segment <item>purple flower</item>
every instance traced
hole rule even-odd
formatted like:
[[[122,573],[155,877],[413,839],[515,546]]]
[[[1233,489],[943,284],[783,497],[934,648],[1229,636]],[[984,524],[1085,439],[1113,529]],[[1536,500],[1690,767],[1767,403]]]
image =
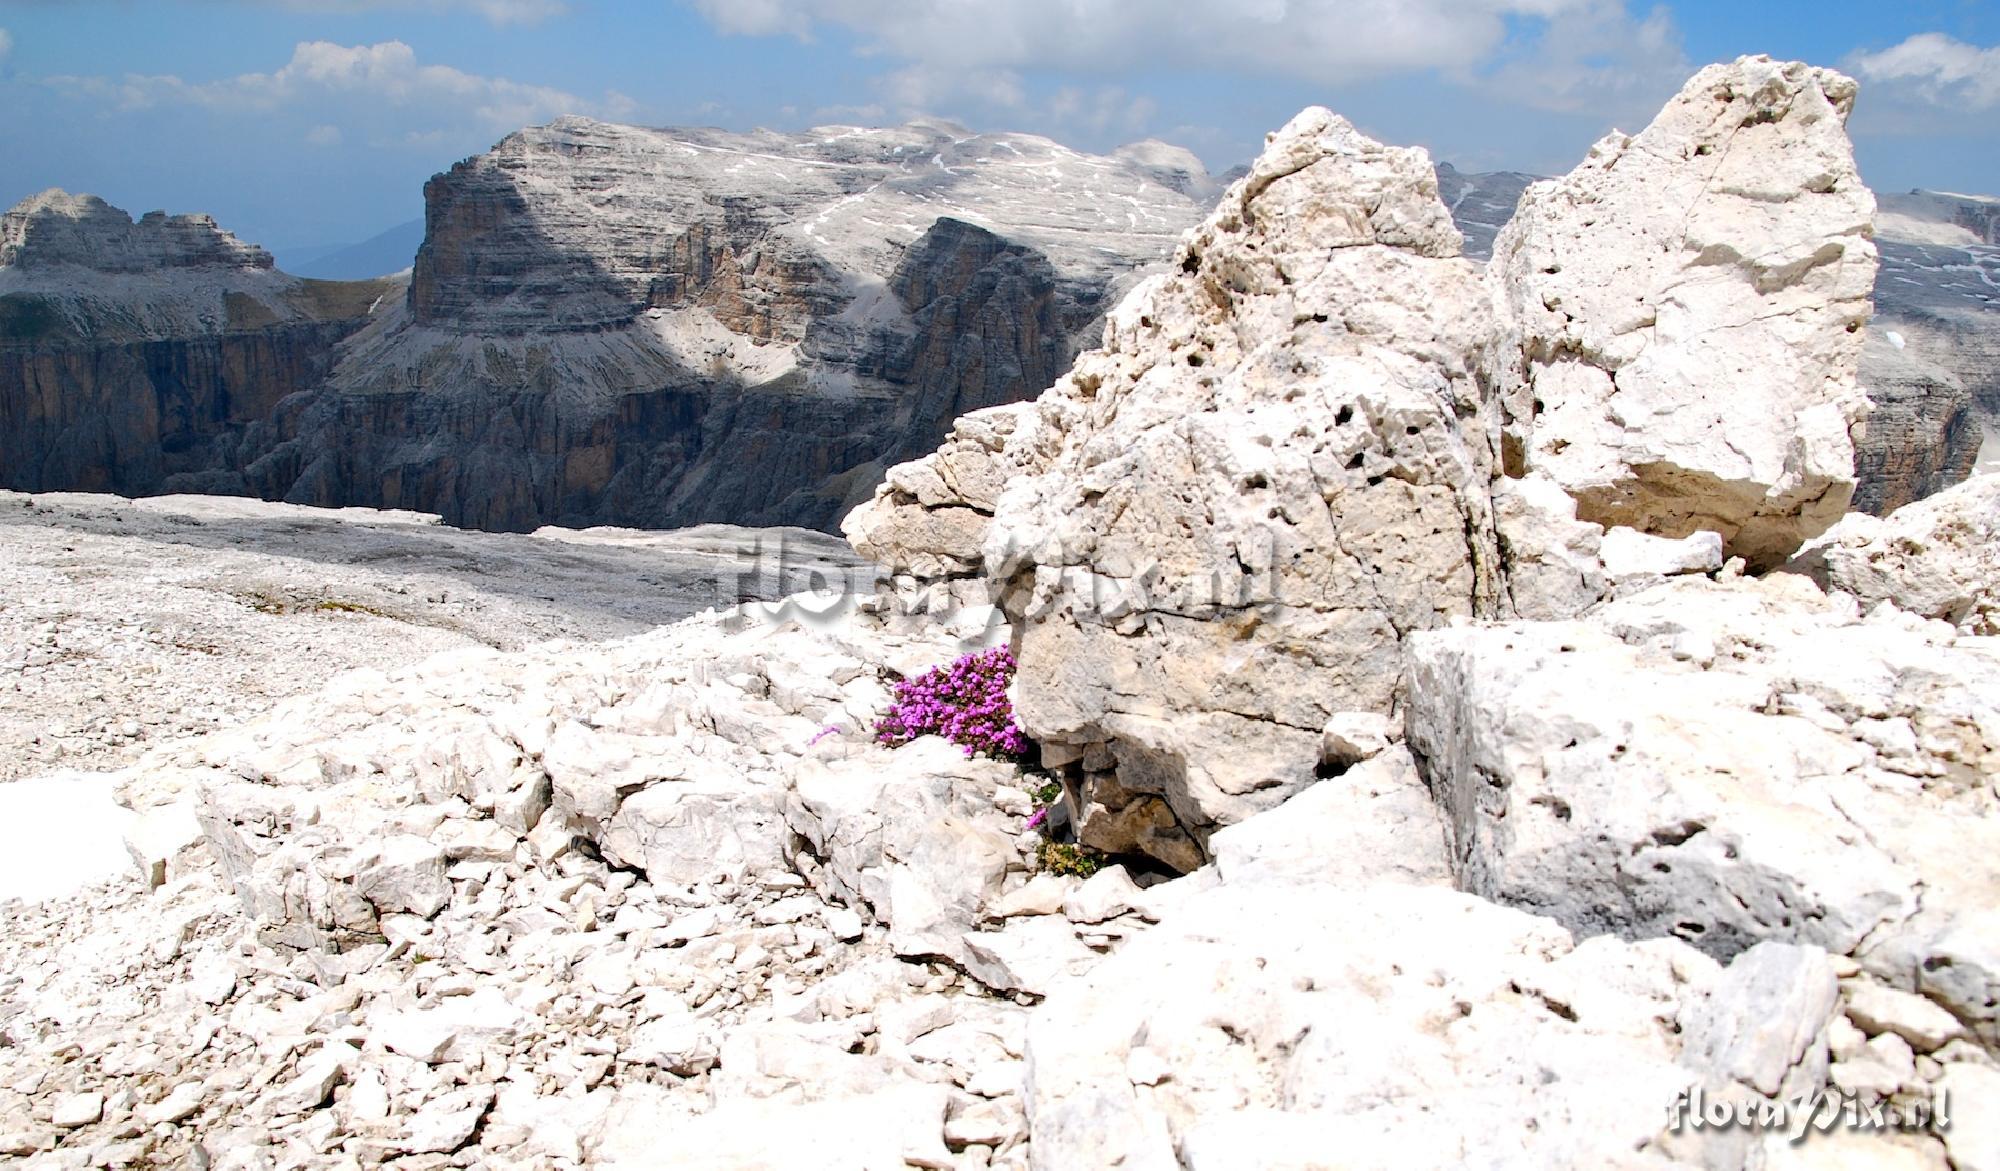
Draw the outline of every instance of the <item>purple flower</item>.
[[[808,740],[808,747],[815,745],[827,737],[841,731],[838,725],[830,725],[823,728]]]
[[[876,725],[877,741],[894,747],[926,734],[937,734],[965,748],[968,757],[981,753],[1002,758],[1017,758],[1026,754],[1029,741],[1014,720],[1006,691],[1017,666],[1012,652],[1005,647],[968,655],[896,685],[894,703]]]
[[[1046,820],[1049,812],[1048,807],[1038,808],[1025,824],[1026,830],[1032,830],[1040,828]]]

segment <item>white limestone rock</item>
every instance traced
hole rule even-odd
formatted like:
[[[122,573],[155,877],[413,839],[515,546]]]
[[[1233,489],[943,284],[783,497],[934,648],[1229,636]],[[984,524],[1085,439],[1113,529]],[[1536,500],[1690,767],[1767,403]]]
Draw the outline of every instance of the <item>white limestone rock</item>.
[[[693,1076],[714,1067],[719,1058],[719,1040],[711,1027],[684,1010],[649,1022],[635,1030],[629,1044],[620,1054],[622,1060],[652,1064],[680,1076]]]
[[[201,828],[191,802],[174,802],[141,812],[124,834],[125,845],[145,883],[152,889],[165,884],[173,861],[179,853],[203,839]]]
[[[1144,894],[1122,865],[1106,866],[1089,877],[1066,895],[1063,910],[1069,921],[1078,924],[1098,924],[1140,909],[1145,903]]]
[[[855,907],[866,907],[888,930],[888,944],[898,955],[963,957],[960,938],[977,927],[987,902],[998,896],[1008,872],[1026,865],[1015,844],[1022,820],[1001,810],[997,797],[1018,778],[1011,766],[966,757],[963,749],[937,737],[924,737],[897,749],[840,760],[804,762],[794,773],[784,812],[801,856],[811,858],[825,894]]]
[[[1936,1085],[1947,1097],[1951,1115],[1951,1128],[1945,1132],[1945,1143],[1954,1171],[1993,1171],[2000,1168],[2000,1071],[1973,1064],[1955,1063],[1946,1066]]]
[[[1088,970],[1098,962],[1098,954],[1079,940],[1068,920],[1057,916],[1034,916],[1008,919],[996,930],[968,934],[960,938],[962,965],[966,972],[991,989],[1043,996],[1063,978]]]
[[[1280,806],[1217,832],[1210,842],[1217,872],[1226,883],[1283,882],[1366,885],[1378,882],[1400,882],[1415,885],[1450,885],[1452,876],[1446,861],[1445,826],[1407,751],[1399,746],[1384,752],[1338,776],[1313,785]]]
[[[1725,960],[1762,940],[1810,944],[1856,958],[1890,984],[1929,995],[1981,1036],[1994,1037],[1991,907],[2000,902],[2000,829],[1988,780],[2000,762],[2000,660],[1982,640],[1956,640],[1948,627],[1865,621],[1792,575],[1755,581],[1679,580],[1596,610],[1588,622],[1512,624],[1437,632],[1411,640],[1407,741],[1449,822],[1452,867],[1462,888],[1551,915],[1577,932],[1677,936]],[[1693,637],[1718,650],[1706,663],[1677,652]]]
[[[1605,531],[1600,550],[1606,575],[1613,580],[1672,576],[1691,573],[1712,573],[1721,569],[1724,563],[1722,538],[1718,532],[1698,531],[1678,540],[1652,536],[1624,526],[1615,526]]]
[[[1947,621],[1970,634],[2000,635],[2000,478],[1977,475],[1958,486],[1903,507],[1882,518],[1852,513],[1801,552],[1786,568],[1807,574],[1828,591],[1839,590],[1856,596],[1866,608],[1885,601],[1923,617]]]
[[[1489,275],[1512,332],[1499,367],[1509,471],[1543,471],[1579,501],[1580,519],[1675,538],[1708,528],[1754,568],[1775,566],[1842,516],[1854,488],[1853,431],[1869,407],[1856,381],[1877,257],[1871,238],[1874,198],[1858,177],[1844,126],[1858,87],[1833,70],[1747,57],[1698,72],[1642,133],[1607,135],[1568,177],[1531,185],[1496,242]]]
[[[646,1171],[665,1166],[697,1171],[740,1171],[745,1168],[902,1168],[915,1157],[923,1167],[950,1168],[953,1164],[942,1138],[950,1094],[941,1086],[903,1085],[856,1097],[826,1099],[800,1103],[769,1099],[732,1099],[705,1113],[688,1115],[674,1109],[659,1087],[637,1087],[621,1092],[609,1111],[593,1153],[593,1164],[609,1171]]]
[[[1767,1097],[1792,1099],[1819,1089],[1827,1074],[1827,1030],[1840,1002],[1838,984],[1823,950],[1765,941],[1746,950],[1717,978],[1684,1003],[1679,1018],[1685,1064],[1708,1073],[1717,1088],[1732,1082],[1748,1085]]]
[[[1506,581],[1509,609],[1522,619],[1557,620],[1576,617],[1605,598],[1611,589],[1600,553],[1605,531],[1602,526],[1577,519],[1577,502],[1548,473],[1536,471],[1522,477],[1502,476],[1493,480],[1492,491],[1498,537],[1507,568]]]
[[[1344,1163],[1361,1166],[1460,1167],[1502,1149],[1534,1167],[1677,1166],[1659,1141],[1669,1103],[1691,1076],[1679,1065],[1672,1021],[1679,1001],[1713,966],[1672,940],[1633,946],[1606,939],[1578,946],[1555,924],[1447,890],[1399,886],[1340,888],[1225,884],[1194,899],[1084,977],[1059,986],[1031,1019],[1028,1040],[1033,1159],[1036,1167],[1308,1166],[1338,1150]]]
[[[1382,753],[1401,732],[1387,716],[1372,712],[1341,712],[1331,716],[1322,731],[1320,764],[1323,769],[1337,771],[1346,769]]]
[[[1963,1033],[1963,1026],[1952,1014],[1930,999],[1864,979],[1857,979],[1843,983],[1844,1010],[1848,1018],[1870,1035],[1893,1035],[1903,1039],[1922,1053],[1933,1052]]]
[[[1002,491],[985,541],[986,569],[1020,635],[1016,708],[1024,727],[1044,744],[1107,754],[1118,787],[1086,786],[1080,839],[1099,850],[1147,852],[1183,868],[1200,863],[1207,833],[1278,803],[1313,780],[1323,727],[1336,712],[1388,712],[1400,636],[1493,606],[1496,562],[1485,486],[1491,474],[1472,359],[1492,330],[1485,294],[1436,195],[1435,177],[1422,151],[1380,146],[1325,109],[1310,109],[1273,135],[1261,159],[1179,251],[1176,271],[1144,283],[1111,314],[1103,342],[1036,404],[1036,425],[1015,424],[1023,473]]]

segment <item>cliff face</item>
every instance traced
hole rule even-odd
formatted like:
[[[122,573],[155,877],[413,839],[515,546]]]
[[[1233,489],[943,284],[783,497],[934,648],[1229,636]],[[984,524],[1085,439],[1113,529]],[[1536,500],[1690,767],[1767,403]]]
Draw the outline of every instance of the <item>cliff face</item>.
[[[396,287],[386,282],[306,282],[275,271],[269,254],[222,231],[207,217],[148,214],[137,222],[97,198],[51,190],[0,216],[0,484],[30,491],[74,489],[137,495],[186,490],[241,492],[246,487],[237,470],[243,434],[272,413],[284,397],[324,380],[335,364],[334,351]]]
[[[570,119],[522,132],[426,184],[427,234],[407,282],[300,282],[202,217],[131,219],[98,200],[50,192],[0,220],[0,446],[11,488],[238,492],[299,503],[419,509],[471,527],[522,531],[548,524],[672,527],[714,520],[830,528],[891,463],[932,449],[961,412],[1029,398],[1057,379],[1093,333],[1105,305],[1197,219],[1210,187],[1192,155],[1153,143],[1100,159],[1025,135],[973,136],[944,124],[784,135],[641,129]]]
[[[427,184],[427,232],[405,300],[354,341],[325,385],[282,408],[245,448],[249,490],[302,503],[421,508],[474,527],[524,530],[548,523],[669,527],[715,520],[830,528],[891,463],[931,449],[960,412],[1034,396],[1064,371],[1112,295],[1198,217],[1205,181],[1193,159],[1164,147],[1095,159],[1025,135],[976,136],[928,123],[891,130],[822,129],[795,136],[642,129],[570,119],[520,133]]]

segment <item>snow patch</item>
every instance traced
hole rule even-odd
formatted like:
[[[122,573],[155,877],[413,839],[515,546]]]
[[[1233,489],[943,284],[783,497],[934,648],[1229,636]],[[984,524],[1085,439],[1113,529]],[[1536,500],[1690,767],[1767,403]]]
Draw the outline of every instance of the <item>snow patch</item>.
[[[0,785],[0,901],[17,898],[33,902],[69,894],[84,887],[131,872],[134,865],[124,846],[124,835],[136,815],[116,804],[112,795],[120,774],[65,771]]]

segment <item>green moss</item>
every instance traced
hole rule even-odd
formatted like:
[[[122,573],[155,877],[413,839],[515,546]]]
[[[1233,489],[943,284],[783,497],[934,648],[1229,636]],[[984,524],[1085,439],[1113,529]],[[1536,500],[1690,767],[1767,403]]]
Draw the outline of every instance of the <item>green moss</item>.
[[[311,603],[311,609],[322,612],[361,614],[388,619],[395,617],[380,609],[363,604],[336,599],[322,599]]]
[[[1088,877],[1096,873],[1104,864],[1103,856],[1097,852],[1076,844],[1044,840],[1037,845],[1036,854],[1038,864],[1042,870],[1060,876]]]

